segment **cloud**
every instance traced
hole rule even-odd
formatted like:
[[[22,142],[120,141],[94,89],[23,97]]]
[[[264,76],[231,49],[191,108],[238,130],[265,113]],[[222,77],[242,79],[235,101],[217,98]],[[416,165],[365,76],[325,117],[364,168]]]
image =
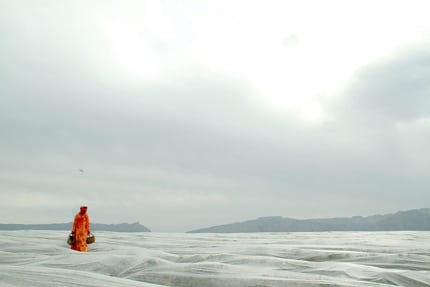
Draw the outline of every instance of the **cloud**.
[[[282,43],[282,44],[285,48],[289,48],[294,46],[300,43],[300,39],[297,34],[293,34],[287,37],[286,37]]]
[[[344,112],[357,118],[361,117],[362,121],[374,121],[376,120],[387,121],[391,124],[397,121],[406,121],[429,116],[429,111],[430,99],[428,95],[430,88],[427,80],[430,75],[429,63],[430,61],[430,55],[428,48],[430,44],[430,40],[428,38],[417,43],[403,48],[403,49],[374,62],[356,71],[345,92],[345,100],[340,103],[344,105],[340,109]]]
[[[422,202],[422,194],[427,182],[422,172],[427,163],[424,149],[420,146],[421,159],[416,159],[410,137],[418,138],[419,133],[414,134],[397,131],[395,123],[409,119],[403,111],[385,110],[383,103],[389,99],[385,94],[395,90],[387,80],[384,85],[370,76],[384,71],[387,78],[409,65],[414,68],[415,54],[406,60],[398,62],[398,57],[368,66],[359,72],[344,94],[333,99],[337,103],[328,109],[337,120],[318,126],[309,126],[286,115],[276,115],[254,97],[252,87],[241,81],[205,71],[190,71],[186,77],[172,77],[165,82],[124,86],[113,83],[98,87],[92,84],[94,78],[74,79],[75,85],[59,77],[53,86],[26,85],[10,82],[3,86],[8,104],[2,107],[2,133],[6,141],[2,142],[2,169],[8,171],[6,178],[12,185],[2,187],[8,190],[20,190],[22,196],[30,198],[43,192],[45,199],[51,197],[53,205],[58,205],[57,214],[67,220],[63,211],[66,203],[57,204],[61,196],[72,205],[79,206],[83,200],[91,206],[95,219],[100,222],[133,221],[138,220],[155,230],[171,230],[182,231],[204,226],[266,215],[279,215],[303,217],[342,214],[362,214],[363,208],[369,213],[380,211],[380,201],[385,201],[385,209],[389,211],[406,204],[413,207]],[[406,102],[419,118],[422,88],[415,89],[412,78],[408,96],[414,103]],[[380,116],[391,123],[389,130],[377,122]],[[375,84],[380,99],[372,101]],[[18,202],[18,210],[29,209]],[[420,143],[427,137],[420,135]],[[412,187],[410,194],[403,192]],[[403,100],[399,92],[396,99]],[[70,194],[75,194],[77,198],[71,199]],[[173,218],[181,224],[173,224]],[[370,197],[375,204],[368,203]],[[325,109],[330,103],[323,103]],[[85,173],[78,173],[80,167]],[[402,205],[393,202],[401,200]]]
[[[120,68],[116,62],[103,19],[112,19],[108,8],[91,7],[81,18],[77,7],[69,14],[67,4],[59,10],[57,16],[37,5],[26,10],[17,2],[18,17],[3,17],[1,33],[9,40],[1,46],[0,123],[0,191],[15,207],[3,206],[7,212],[16,212],[16,221],[48,220],[51,215],[58,221],[65,221],[83,201],[90,206],[95,220],[102,223],[140,222],[155,230],[181,231],[268,215],[308,217],[366,214],[419,207],[426,198],[428,159],[427,144],[429,136],[428,39],[366,64],[357,70],[341,92],[335,95],[314,93],[314,82],[325,83],[323,70],[332,71],[329,57],[320,57],[326,52],[333,53],[329,40],[321,51],[310,25],[296,33],[277,23],[275,30],[268,34],[261,28],[255,36],[245,23],[261,26],[250,13],[246,19],[234,19],[235,12],[223,14],[224,25],[234,30],[229,34],[239,45],[226,54],[217,53],[215,58],[205,58],[220,46],[228,50],[221,34],[209,39],[202,27],[196,32],[188,29],[192,24],[177,14],[175,19],[184,25],[173,30],[187,36],[183,41],[170,37],[168,26],[164,26],[143,40],[162,41],[163,59],[168,60],[158,76],[131,75]],[[308,56],[319,59],[318,70],[299,69],[300,81],[288,86],[296,77],[288,78],[283,69],[272,69],[296,59],[290,50],[295,50],[308,67],[317,66]],[[306,99],[289,92],[287,102],[296,106],[275,108],[268,103],[268,92],[273,91],[282,98],[286,91],[296,91]],[[144,32],[155,29],[159,20],[153,18]],[[238,31],[247,32],[245,42],[235,36]],[[47,211],[43,217],[36,217],[38,207]],[[292,35],[284,41],[288,48],[279,47],[284,35]],[[52,26],[63,13],[67,20]],[[330,42],[337,39],[336,30],[331,30]],[[295,76],[297,71],[290,65],[287,70]],[[259,44],[246,49],[242,48],[255,41]],[[136,10],[130,19],[140,19]],[[339,42],[344,50],[350,43]],[[207,47],[193,57],[199,47]],[[172,52],[178,59],[171,63]],[[301,111],[308,120],[296,115]],[[316,73],[324,79],[312,78]],[[348,50],[346,58],[355,53]]]

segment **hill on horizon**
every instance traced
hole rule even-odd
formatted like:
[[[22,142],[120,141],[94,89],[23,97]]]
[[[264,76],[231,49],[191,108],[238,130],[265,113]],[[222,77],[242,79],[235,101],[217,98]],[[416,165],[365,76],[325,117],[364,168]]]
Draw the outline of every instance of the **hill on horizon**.
[[[73,223],[69,222],[70,223],[64,223],[42,224],[0,224],[0,230],[71,230]],[[91,231],[103,231],[126,232],[151,232],[151,230],[137,222],[131,224],[127,223],[113,224],[109,224],[91,223]]]
[[[392,214],[376,215],[364,217],[360,216],[316,219],[296,219],[278,216],[266,217],[262,217],[257,219],[193,230],[187,233],[237,233],[260,232],[310,232],[333,231],[399,231],[403,230],[426,231],[430,231],[430,208],[423,208],[404,211],[400,211]]]

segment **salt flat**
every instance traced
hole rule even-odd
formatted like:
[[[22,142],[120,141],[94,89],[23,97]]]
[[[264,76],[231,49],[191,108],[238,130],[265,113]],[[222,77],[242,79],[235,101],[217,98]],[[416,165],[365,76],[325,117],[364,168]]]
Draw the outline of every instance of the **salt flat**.
[[[106,287],[127,286],[241,287],[248,286],[258,287],[273,286],[406,286],[430,286],[430,232],[346,232],[222,234],[132,233],[96,232],[97,242],[89,246],[89,253],[81,253],[70,250],[66,242],[68,233],[59,231],[0,231],[0,287],[19,286],[102,286]]]

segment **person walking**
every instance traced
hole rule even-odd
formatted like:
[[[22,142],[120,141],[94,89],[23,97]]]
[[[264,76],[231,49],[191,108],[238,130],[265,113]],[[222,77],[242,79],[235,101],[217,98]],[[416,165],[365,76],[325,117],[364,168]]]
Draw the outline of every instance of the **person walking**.
[[[90,233],[90,220],[88,215],[87,212],[88,207],[86,206],[81,206],[80,208],[80,212],[75,215],[74,221],[72,229],[72,235],[75,239],[73,244],[71,245],[71,249],[74,250],[82,252],[87,252],[87,238]]]

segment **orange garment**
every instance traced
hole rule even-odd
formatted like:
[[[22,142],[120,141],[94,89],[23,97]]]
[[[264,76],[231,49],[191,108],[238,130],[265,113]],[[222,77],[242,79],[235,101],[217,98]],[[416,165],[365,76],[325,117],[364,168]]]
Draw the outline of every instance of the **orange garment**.
[[[90,220],[88,214],[86,213],[87,209],[88,208],[83,206],[80,208],[80,212],[75,215],[74,222],[72,229],[72,234],[73,234],[75,238],[75,242],[71,247],[71,249],[83,252],[87,252],[87,237],[90,232]]]

